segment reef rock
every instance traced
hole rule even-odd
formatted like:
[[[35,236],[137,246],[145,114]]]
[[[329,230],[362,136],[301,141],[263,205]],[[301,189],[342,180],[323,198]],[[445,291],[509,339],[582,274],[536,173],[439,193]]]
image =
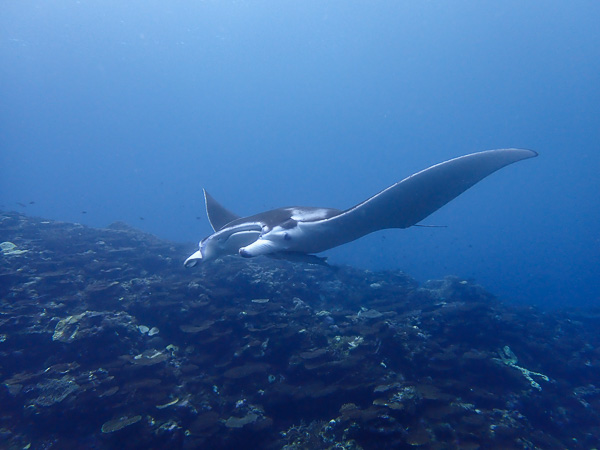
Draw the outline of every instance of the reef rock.
[[[0,445],[4,448],[243,448],[345,448],[349,449],[410,448],[598,448],[600,432],[600,316],[594,310],[546,312],[502,302],[476,284],[454,277],[419,283],[400,271],[376,272],[259,258],[249,260],[231,256],[188,270],[181,263],[195,246],[166,242],[120,223],[104,229],[32,218],[14,213],[0,213],[0,402]]]

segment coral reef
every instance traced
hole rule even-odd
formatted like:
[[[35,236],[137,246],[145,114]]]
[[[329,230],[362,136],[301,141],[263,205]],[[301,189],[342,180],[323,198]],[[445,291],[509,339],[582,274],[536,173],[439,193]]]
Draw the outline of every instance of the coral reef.
[[[472,282],[452,277],[420,284],[398,271],[376,272],[260,258],[248,260],[231,256],[190,270],[182,267],[182,259],[195,246],[167,242],[118,223],[103,230],[33,218],[13,213],[0,213],[0,229],[3,242],[0,260],[0,448],[283,448],[290,449],[471,448],[591,448],[599,446],[600,425],[600,316],[594,310],[541,312],[533,308],[504,304]]]

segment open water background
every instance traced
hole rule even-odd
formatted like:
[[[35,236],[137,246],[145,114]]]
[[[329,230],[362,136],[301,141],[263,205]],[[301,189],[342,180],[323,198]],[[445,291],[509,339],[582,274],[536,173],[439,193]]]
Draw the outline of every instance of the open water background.
[[[598,305],[600,294],[600,27],[600,3],[591,1],[546,2],[250,1],[24,1],[0,3],[0,209],[102,227],[119,219],[164,238],[191,243],[210,233],[201,195],[202,186],[231,210],[246,215],[290,204],[347,208],[420,169],[458,155],[492,148],[523,147],[540,151],[540,157],[508,167],[490,177],[424,221],[449,227],[383,231],[329,252],[331,262],[375,269],[400,269],[421,280],[452,274],[473,279],[506,300],[552,307]]]

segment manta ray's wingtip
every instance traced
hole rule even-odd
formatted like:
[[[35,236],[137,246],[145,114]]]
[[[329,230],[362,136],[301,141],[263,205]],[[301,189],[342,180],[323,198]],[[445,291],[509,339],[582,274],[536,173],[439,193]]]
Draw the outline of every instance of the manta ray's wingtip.
[[[501,151],[508,151],[521,153],[522,158],[520,159],[526,159],[536,157],[540,155],[537,151],[527,148],[507,148],[505,149],[498,149]]]
[[[212,196],[209,194],[205,188],[202,188],[203,198],[204,198],[205,206],[211,201],[214,200]]]
[[[219,230],[228,223],[241,217],[234,213],[233,213],[225,208],[219,203],[203,188],[204,197],[207,216],[212,227],[215,232]]]

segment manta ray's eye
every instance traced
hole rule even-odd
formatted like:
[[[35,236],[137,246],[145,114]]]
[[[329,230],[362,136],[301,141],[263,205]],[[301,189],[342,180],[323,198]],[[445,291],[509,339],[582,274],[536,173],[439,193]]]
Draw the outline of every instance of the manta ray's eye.
[[[284,233],[284,240],[289,240],[287,241],[291,240],[291,236],[287,233]]]

